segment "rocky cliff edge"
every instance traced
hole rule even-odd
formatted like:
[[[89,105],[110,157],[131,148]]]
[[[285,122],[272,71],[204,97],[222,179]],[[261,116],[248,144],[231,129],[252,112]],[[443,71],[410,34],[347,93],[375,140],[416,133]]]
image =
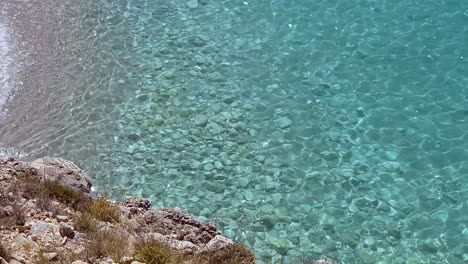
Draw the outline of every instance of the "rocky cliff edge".
[[[37,263],[70,263],[74,264],[95,263],[126,263],[130,264],[147,263],[255,263],[254,255],[242,246],[221,235],[213,224],[199,222],[186,215],[179,208],[168,208],[152,209],[150,200],[142,198],[128,197],[125,203],[114,203],[103,197],[94,197],[91,193],[91,181],[89,176],[71,161],[57,158],[44,158],[28,163],[9,158],[0,158],[0,264]]]

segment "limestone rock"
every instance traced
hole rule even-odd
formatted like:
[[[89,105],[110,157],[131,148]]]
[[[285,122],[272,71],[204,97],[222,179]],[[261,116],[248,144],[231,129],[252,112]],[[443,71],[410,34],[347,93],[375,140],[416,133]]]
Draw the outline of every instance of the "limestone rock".
[[[84,194],[90,196],[91,190],[91,181],[89,176],[81,169],[72,162],[64,159],[58,158],[54,158],[47,157],[35,160],[31,165],[31,167],[35,168],[39,177],[43,180],[56,180],[62,184],[76,191]]]
[[[66,237],[72,239],[75,237],[75,233],[72,226],[69,225],[62,222],[59,225],[59,230],[60,234],[62,237]]]
[[[142,208],[142,209],[146,210],[150,208],[152,204],[152,202],[150,199],[144,198],[131,197],[127,197],[125,203],[126,207]]]
[[[51,253],[43,253],[43,257],[48,260],[50,261],[54,261],[58,260],[58,254],[54,252],[49,252]]]
[[[87,262],[79,260],[75,260],[77,261],[74,261],[70,264],[89,264]]]
[[[29,176],[36,175],[36,173],[34,169],[29,166],[25,163],[18,161],[11,157],[4,157],[0,158],[0,181],[6,180],[10,179],[14,177]]]
[[[234,242],[230,239],[220,235],[217,235],[207,243],[207,249],[209,252],[213,252],[224,248],[229,245],[233,244]]]
[[[49,223],[42,221],[35,221],[30,223],[30,228],[31,238],[42,241],[42,242],[47,243],[45,242],[60,241],[62,238],[61,234],[60,236],[59,226],[51,223]]]

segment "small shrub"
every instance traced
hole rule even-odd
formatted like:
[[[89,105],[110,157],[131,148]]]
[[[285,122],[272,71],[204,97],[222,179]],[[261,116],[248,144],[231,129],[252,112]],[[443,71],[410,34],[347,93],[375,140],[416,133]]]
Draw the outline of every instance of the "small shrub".
[[[138,241],[135,245],[135,252],[134,256],[137,261],[143,262],[147,264],[164,264],[169,263],[171,256],[171,249],[165,244],[157,240],[153,239],[145,240]]]
[[[12,204],[13,210],[13,215],[15,222],[16,225],[23,226],[26,222],[26,214],[24,209],[23,206],[15,202],[15,203]]]
[[[210,254],[207,258],[207,263],[212,264],[255,264],[255,256],[248,250],[242,245],[238,244],[232,244],[223,249],[217,251]]]
[[[68,187],[64,186],[57,181],[52,181],[46,180],[43,184],[44,192],[49,196],[57,199],[69,205],[76,210],[83,210],[87,208],[89,204],[89,200],[84,194],[77,192],[72,189]]]
[[[11,258],[11,254],[10,250],[3,245],[1,241],[0,242],[0,257],[1,257],[7,261],[9,261]]]
[[[77,215],[73,218],[74,227],[77,231],[86,233],[90,233],[96,231],[97,229],[98,222],[90,213],[85,211]]]
[[[93,257],[97,258],[105,256],[109,256],[116,262],[120,262],[125,255],[127,251],[128,247],[128,243],[126,237],[122,234],[110,229],[106,230],[102,230],[94,232],[89,234],[89,241],[86,250],[89,258]]]
[[[92,216],[98,220],[108,222],[119,222],[120,218],[120,211],[118,207],[110,203],[107,199],[103,197],[99,197],[93,201],[89,207],[89,212]]]
[[[33,176],[22,176],[24,177],[19,177],[14,186],[15,191],[21,191],[23,196],[28,199],[36,199],[38,202],[38,206],[42,209],[46,209],[53,198],[67,204],[76,210],[83,210],[87,208],[89,204],[89,198],[83,194],[75,191],[72,189],[63,185],[59,182],[55,180],[49,180],[41,181],[39,177]]]

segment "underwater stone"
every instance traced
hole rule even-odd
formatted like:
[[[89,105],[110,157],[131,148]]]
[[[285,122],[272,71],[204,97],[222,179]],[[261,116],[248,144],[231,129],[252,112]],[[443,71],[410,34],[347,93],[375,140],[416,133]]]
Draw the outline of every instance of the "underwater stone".
[[[375,241],[373,237],[367,237],[365,238],[364,239],[364,244],[368,246],[366,247],[372,247],[375,243]]]
[[[254,200],[254,196],[253,192],[249,191],[245,191],[244,194],[244,198],[249,201],[250,201]]]
[[[209,163],[203,166],[204,170],[208,171],[212,171],[215,167],[214,168],[213,164]]]
[[[259,256],[263,257],[268,259],[269,258],[273,257],[274,253],[274,251],[268,248],[263,248],[261,249],[257,249],[255,250]]]
[[[282,238],[275,240],[271,241],[271,243],[277,252],[282,255],[286,255],[288,251],[294,247],[293,243],[287,239]]]
[[[141,153],[137,153],[133,154],[133,157],[137,160],[143,160],[144,159],[144,155]]]
[[[190,168],[195,169],[200,169],[202,167],[202,163],[196,160],[192,161],[190,164]]]
[[[340,234],[340,241],[346,245],[348,245],[354,248],[357,245],[358,241],[356,238],[356,234],[352,232],[348,231],[344,231],[344,232]]]
[[[437,238],[432,238],[434,239],[429,239],[425,240],[423,245],[422,246],[422,250],[426,251],[430,253],[437,253],[442,245],[439,239]]]
[[[336,219],[334,217],[327,214],[323,214],[320,219],[320,225],[325,226],[330,226],[334,227],[336,224]]]
[[[213,182],[206,185],[207,190],[208,190],[212,192],[219,193],[223,193],[225,189],[225,185],[215,182]]]
[[[205,35],[196,35],[198,36],[193,36],[189,38],[189,44],[190,42],[193,46],[200,47],[205,46],[210,38]]]
[[[262,205],[259,209],[260,213],[265,214],[271,214],[274,210],[275,208],[270,204],[264,204],[266,205]]]
[[[331,141],[338,142],[340,138],[341,134],[338,132],[330,132],[329,131],[328,136]]]
[[[163,124],[164,122],[164,118],[160,115],[158,114],[154,116],[153,120],[154,124],[159,125]]]
[[[383,163],[383,167],[386,171],[393,172],[399,172],[401,169],[400,164],[397,162],[391,161],[387,161]]]
[[[134,145],[130,145],[127,149],[126,151],[127,153],[132,154],[136,151],[137,147]]]
[[[227,104],[232,104],[234,101],[235,100],[231,97],[227,97],[222,101]]]
[[[224,167],[220,161],[215,161],[214,164],[216,169],[220,170],[224,168]]]
[[[376,263],[377,259],[373,252],[370,249],[362,248],[358,250],[358,256],[361,258],[362,262],[363,263],[372,264]]]
[[[157,70],[158,70],[162,69],[163,65],[162,61],[158,58],[157,58],[153,61],[154,65],[154,69]]]
[[[274,215],[268,215],[261,218],[261,223],[269,230],[271,230],[274,226],[274,225],[280,221],[280,220],[277,216],[273,214]]]
[[[416,257],[412,257],[408,258],[408,259],[405,264],[424,264],[428,262],[425,262],[422,260]],[[448,262],[451,263],[453,262]]]
[[[348,209],[350,212],[355,213],[359,211],[359,209],[355,204],[351,204],[348,208]]]
[[[204,115],[200,114],[198,114],[193,117],[194,123],[195,125],[200,126],[204,126],[206,125],[208,121],[208,117]]]
[[[199,5],[198,0],[191,0],[187,2],[187,6],[191,9],[199,8],[198,7]]]
[[[289,117],[285,116],[283,117],[282,117],[276,120],[277,125],[280,129],[284,129],[290,127],[293,123],[293,122]]]
[[[393,161],[397,159],[398,155],[398,153],[390,151],[386,151],[385,154],[385,156],[388,160]]]
[[[238,179],[239,186],[243,188],[247,187],[249,185],[250,181],[251,180],[247,177],[242,177]]]
[[[166,71],[165,71],[163,75],[164,75],[165,78],[170,79],[174,78],[175,76],[176,71],[174,69],[170,69]]]
[[[334,152],[330,151],[324,151],[320,153],[321,157],[328,161],[330,161],[334,160],[338,158],[338,154]]]
[[[130,134],[126,137],[130,140],[135,141],[141,138],[140,137],[140,136],[136,134]]]
[[[172,168],[168,170],[167,173],[169,176],[176,176],[178,173],[177,169]]]

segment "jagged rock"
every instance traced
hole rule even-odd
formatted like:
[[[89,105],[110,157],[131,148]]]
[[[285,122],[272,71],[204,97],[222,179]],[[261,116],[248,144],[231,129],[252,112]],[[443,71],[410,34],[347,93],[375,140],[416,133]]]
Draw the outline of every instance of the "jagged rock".
[[[35,175],[36,173],[34,169],[30,167],[27,163],[25,163],[18,161],[11,157],[2,157],[4,158],[0,158],[0,181],[11,179],[13,177],[18,177]]]
[[[89,264],[87,262],[79,260],[75,261],[74,261],[70,264]]]
[[[45,243],[48,242],[57,241],[61,241],[62,238],[60,234],[59,227],[58,225],[41,221],[36,221],[38,222],[31,222],[30,224],[30,228],[31,238],[34,240],[40,241]]]
[[[177,250],[182,251],[186,253],[193,253],[201,249],[200,248],[200,247],[189,241],[179,240],[175,237],[166,236],[159,233],[152,233],[152,237],[159,241],[163,242],[164,243]]]
[[[207,243],[207,250],[211,252],[217,251],[224,248],[229,245],[233,244],[234,243],[231,239],[224,237],[220,235],[216,235],[214,238]]]
[[[75,233],[72,226],[69,225],[62,222],[59,225],[59,231],[61,236],[63,237],[67,237],[71,239],[73,239],[75,235]]]
[[[150,208],[152,204],[152,201],[149,199],[145,198],[127,197],[125,203],[126,207],[142,208],[142,209],[146,210]]]
[[[44,158],[38,159],[32,162],[31,167],[35,168],[38,176],[43,180],[56,180],[65,186],[89,196],[91,192],[91,181],[89,176],[81,169],[72,162],[64,159],[58,158],[53,158],[48,157]]]
[[[0,258],[0,264],[8,264],[8,262],[4,259],[1,257]]]
[[[219,233],[213,223],[207,223],[207,224],[197,221],[182,213],[181,209],[175,208],[164,208],[156,211],[148,211],[146,218],[147,222],[155,225],[157,231],[169,238],[175,238],[181,241],[188,241],[198,246],[204,246]]]
[[[19,261],[17,262],[22,263],[26,262],[26,259],[21,255],[17,253],[19,252],[15,252],[11,255],[12,259],[11,258],[10,263],[13,263],[13,261]]]
[[[58,254],[54,252],[49,252],[51,253],[43,253],[43,257],[48,260],[50,261],[54,261],[58,260]]]

